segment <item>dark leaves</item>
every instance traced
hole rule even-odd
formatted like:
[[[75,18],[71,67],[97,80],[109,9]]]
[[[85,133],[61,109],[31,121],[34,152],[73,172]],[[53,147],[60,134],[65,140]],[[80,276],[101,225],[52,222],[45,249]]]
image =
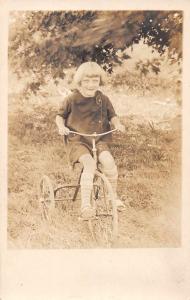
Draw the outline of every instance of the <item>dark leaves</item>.
[[[38,82],[42,81],[47,74],[56,79],[62,76],[64,69],[73,66],[77,66],[88,60],[92,60],[98,62],[107,72],[111,73],[116,64],[122,64],[122,60],[130,58],[125,54],[118,56],[117,50],[122,51],[143,39],[146,44],[155,48],[161,55],[167,48],[170,58],[177,59],[181,58],[182,54],[182,11],[81,11],[46,11],[18,12],[10,16],[15,20],[10,24],[9,43],[9,61],[11,66],[14,71],[21,74],[24,72],[33,72],[38,75]],[[151,69],[155,74],[159,74],[159,66],[154,62],[149,63],[138,64],[137,67],[142,74],[146,75]],[[35,90],[34,85],[31,89]]]
[[[145,76],[150,73],[152,72],[156,74],[157,75],[160,71],[159,64],[160,66],[160,61],[157,59],[151,59],[153,60],[148,60],[144,61],[140,60],[136,63],[136,68],[139,72],[140,74]]]

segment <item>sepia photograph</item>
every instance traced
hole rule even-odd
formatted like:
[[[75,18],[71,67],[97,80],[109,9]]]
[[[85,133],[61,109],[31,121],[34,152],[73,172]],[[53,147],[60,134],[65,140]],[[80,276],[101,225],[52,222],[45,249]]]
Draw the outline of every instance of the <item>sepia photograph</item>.
[[[96,1],[38,0],[29,1],[19,0],[0,0],[0,63],[1,88],[0,111],[0,195],[0,299],[5,300],[126,300],[188,300],[190,293],[190,266],[189,262],[190,236],[189,232],[190,208],[189,195],[190,147],[189,136],[190,126],[189,111],[190,78],[189,39],[190,13],[188,0],[141,1],[115,0]]]
[[[183,10],[48,10],[22,11],[9,11],[8,28],[8,188],[7,237],[8,249],[75,249],[118,248],[174,248],[181,247],[181,217],[182,211],[181,180],[182,98],[182,66]]]

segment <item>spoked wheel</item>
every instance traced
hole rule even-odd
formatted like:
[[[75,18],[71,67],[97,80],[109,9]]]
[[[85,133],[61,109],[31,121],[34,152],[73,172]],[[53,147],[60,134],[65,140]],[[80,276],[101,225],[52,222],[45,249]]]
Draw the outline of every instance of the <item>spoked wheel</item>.
[[[48,220],[49,220],[50,215],[51,211],[55,208],[55,204],[54,191],[53,186],[49,177],[45,175],[41,178],[39,185],[39,200],[42,212],[42,218]]]
[[[117,238],[118,232],[118,215],[115,201],[113,191],[111,185],[106,176],[98,171],[97,170],[94,178],[94,182],[92,196],[92,205],[94,205],[96,209],[96,217],[94,220],[88,221],[89,228],[91,232],[92,236],[96,241],[98,246],[107,247],[112,247]]]

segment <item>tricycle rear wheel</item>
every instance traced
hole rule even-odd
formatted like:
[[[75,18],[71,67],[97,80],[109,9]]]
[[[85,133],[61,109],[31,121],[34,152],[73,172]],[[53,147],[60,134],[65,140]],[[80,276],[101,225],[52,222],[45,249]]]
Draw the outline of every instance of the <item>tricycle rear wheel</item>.
[[[39,200],[43,219],[49,220],[49,216],[51,212],[55,207],[55,202],[54,191],[52,183],[50,179],[47,175],[45,175],[40,179],[38,192],[39,196]]]

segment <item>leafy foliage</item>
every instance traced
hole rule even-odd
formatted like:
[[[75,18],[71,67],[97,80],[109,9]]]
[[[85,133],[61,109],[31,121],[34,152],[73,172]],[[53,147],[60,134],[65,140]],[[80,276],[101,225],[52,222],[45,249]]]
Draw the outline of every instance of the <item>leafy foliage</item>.
[[[152,61],[150,60],[146,60],[148,61],[144,62],[141,60],[139,60],[136,64],[136,69],[140,71],[140,74],[144,75],[145,77],[148,73],[152,72],[156,74],[158,74],[160,71],[160,66],[161,62],[157,59],[155,57]]]
[[[95,61],[102,65],[107,72],[111,73],[115,65],[120,64],[129,57],[126,53],[126,49],[143,39],[145,43],[151,46],[161,54],[168,50],[169,57],[173,60],[178,60],[182,55],[182,11],[27,11],[23,12],[12,12],[10,16],[9,49],[9,59],[10,65],[19,77],[26,73],[31,75],[32,80],[25,90],[31,90],[35,93],[47,80],[47,74],[56,80],[65,77],[64,70],[71,67],[80,65],[84,61],[91,60]],[[118,56],[118,50],[122,51],[122,55]]]

